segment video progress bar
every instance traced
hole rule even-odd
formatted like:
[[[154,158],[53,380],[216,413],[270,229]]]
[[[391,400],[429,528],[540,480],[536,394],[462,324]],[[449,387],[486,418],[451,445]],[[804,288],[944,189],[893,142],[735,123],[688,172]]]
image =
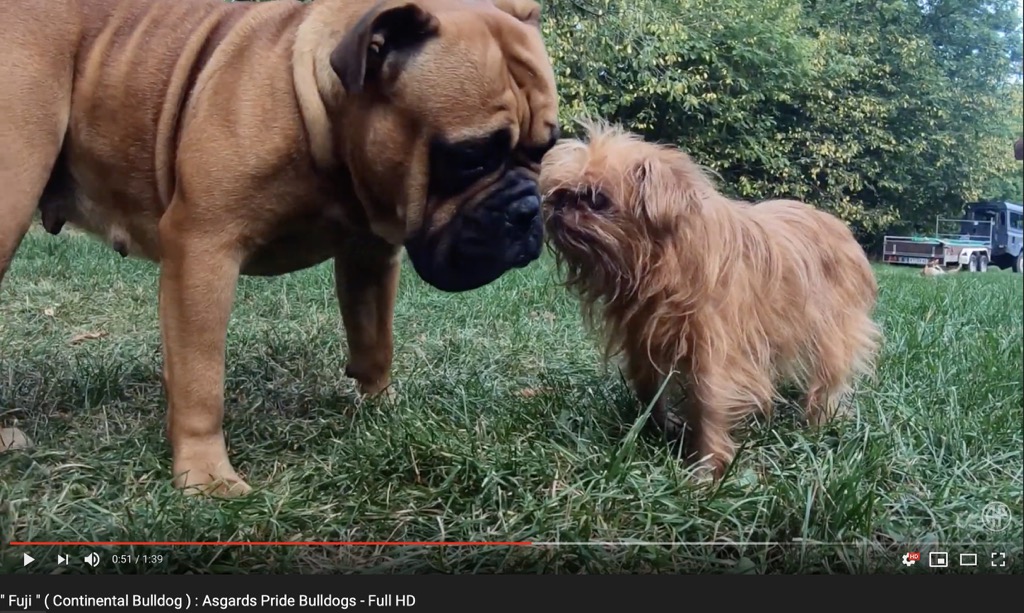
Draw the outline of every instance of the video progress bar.
[[[69,547],[78,546],[101,547],[126,546],[158,546],[163,547],[180,546],[197,547],[202,546],[225,547],[247,546],[300,547],[381,547],[385,546],[408,547],[452,547],[499,546],[503,547],[518,546],[529,546],[535,543],[515,541],[502,542],[498,541],[27,541],[11,541],[10,546],[30,546],[37,547],[48,546]]]
[[[987,543],[969,542],[947,543],[885,543],[859,542],[795,541],[655,541],[620,540],[616,541],[11,541],[9,546],[32,547],[54,546],[59,547],[115,547],[126,546],[149,547],[237,547],[241,546],[256,547],[561,547],[731,547],[867,547],[888,549],[946,547],[1005,547],[1007,543]]]

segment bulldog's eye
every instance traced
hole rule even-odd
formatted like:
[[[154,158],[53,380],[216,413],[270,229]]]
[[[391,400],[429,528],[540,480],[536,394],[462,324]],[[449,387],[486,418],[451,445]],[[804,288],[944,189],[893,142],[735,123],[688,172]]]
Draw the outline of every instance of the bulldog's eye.
[[[542,160],[548,149],[544,147],[528,147],[523,149],[523,156],[528,164],[537,165],[541,164]]]
[[[443,195],[453,195],[468,189],[476,182],[502,168],[509,154],[511,137],[508,131],[503,129],[483,138],[471,139],[459,142],[452,142],[439,139],[432,143],[430,157],[432,190]]]
[[[455,166],[456,172],[467,178],[476,178],[488,172],[489,166],[479,159],[467,160],[460,165]]]
[[[527,146],[523,147],[523,155],[529,163],[536,164],[540,164],[545,156],[557,143],[559,136],[559,130],[555,128],[547,142],[538,146]]]

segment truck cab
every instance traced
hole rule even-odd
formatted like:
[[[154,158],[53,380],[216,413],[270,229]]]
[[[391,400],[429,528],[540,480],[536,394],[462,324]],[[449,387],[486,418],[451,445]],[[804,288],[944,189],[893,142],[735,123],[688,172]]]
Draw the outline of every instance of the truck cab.
[[[970,240],[984,240],[990,243],[990,259],[993,264],[1004,269],[1010,268],[1019,273],[1024,269],[1022,258],[1024,250],[1024,208],[1019,204],[996,201],[971,203],[967,208],[966,219],[960,221],[960,236]]]

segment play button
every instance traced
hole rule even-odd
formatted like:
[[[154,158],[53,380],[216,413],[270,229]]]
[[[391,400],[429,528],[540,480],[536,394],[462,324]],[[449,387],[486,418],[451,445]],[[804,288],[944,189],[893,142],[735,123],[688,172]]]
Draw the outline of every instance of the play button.
[[[30,564],[36,560],[31,556],[29,554],[25,553],[24,555],[23,553],[23,566],[26,566]]]

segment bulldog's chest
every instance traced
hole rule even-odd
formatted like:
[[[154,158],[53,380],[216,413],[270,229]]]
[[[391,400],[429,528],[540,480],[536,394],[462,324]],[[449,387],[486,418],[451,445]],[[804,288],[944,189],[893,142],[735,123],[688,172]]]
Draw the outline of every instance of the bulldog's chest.
[[[285,238],[255,253],[242,269],[242,274],[249,276],[275,276],[292,272],[318,265],[333,257],[334,251],[329,241],[319,241],[314,245],[306,245],[301,249],[296,248],[304,241],[304,237],[296,235]]]
[[[253,276],[273,276],[292,272],[317,265],[335,256],[338,251],[338,247],[353,230],[350,225],[341,220],[328,209],[296,217],[285,222],[272,234],[266,237],[252,248],[242,267],[242,274]]]

